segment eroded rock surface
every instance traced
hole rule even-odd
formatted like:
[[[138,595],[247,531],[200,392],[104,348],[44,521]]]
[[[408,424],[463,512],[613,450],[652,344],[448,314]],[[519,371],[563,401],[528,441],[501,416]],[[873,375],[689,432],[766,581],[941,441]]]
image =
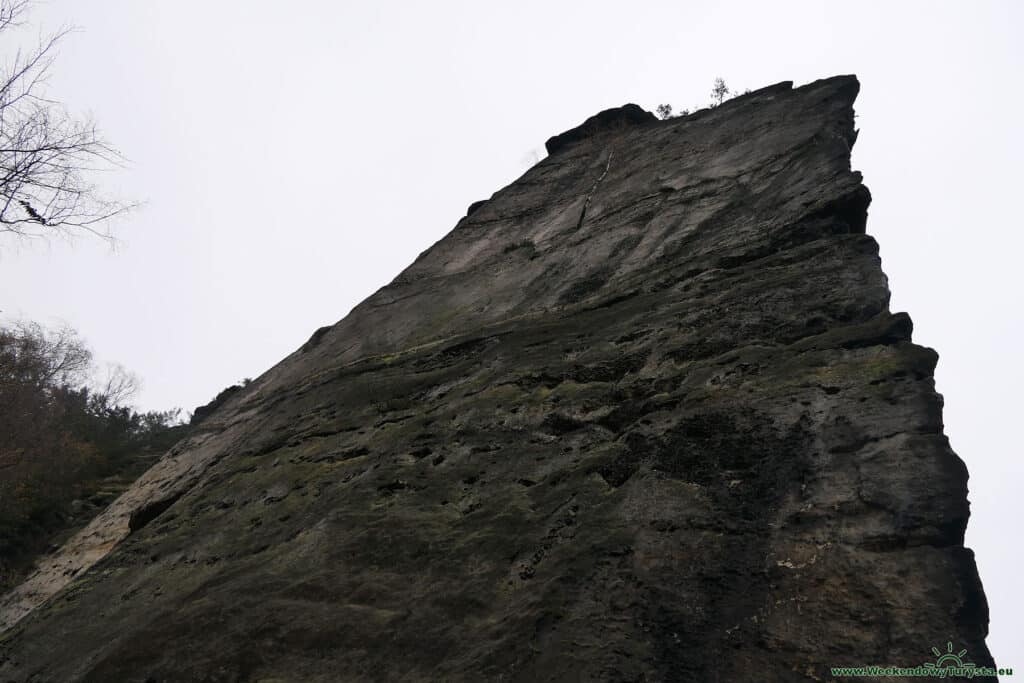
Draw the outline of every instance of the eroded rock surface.
[[[63,589],[0,636],[0,680],[35,681],[500,681],[821,681],[833,665],[921,665],[932,647],[951,641],[985,666],[987,609],[971,552],[962,545],[968,514],[965,467],[947,443],[932,377],[937,355],[912,343],[910,318],[892,313],[876,242],[864,232],[869,194],[849,164],[857,79],[840,76],[796,89],[781,83],[687,117],[660,122],[633,115],[561,139],[550,156],[474,210],[390,284],[214,411],[197,441],[175,450],[101,519],[111,551],[93,554]]]

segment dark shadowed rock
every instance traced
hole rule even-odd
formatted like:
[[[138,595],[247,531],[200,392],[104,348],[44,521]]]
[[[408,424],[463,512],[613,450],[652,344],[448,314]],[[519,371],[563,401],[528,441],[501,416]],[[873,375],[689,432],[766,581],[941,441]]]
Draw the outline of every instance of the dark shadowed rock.
[[[548,139],[545,144],[548,154],[553,154],[574,143],[594,136],[604,132],[620,130],[625,127],[640,125],[657,121],[654,115],[635,104],[630,103],[623,106],[602,111],[586,120],[583,124]]]
[[[466,215],[469,216],[473,214],[474,212],[485,204],[486,204],[487,200],[479,200],[470,204],[466,211]]]
[[[967,471],[943,435],[942,402],[933,382],[937,353],[913,343],[910,317],[889,311],[889,291],[875,240],[865,233],[869,194],[850,165],[857,80],[843,75],[794,89],[781,83],[683,118],[657,122],[637,108],[612,109],[548,143],[553,154],[474,210],[392,282],[248,386],[223,398],[193,434],[1,605],[0,681],[825,681],[833,665],[921,665],[948,641],[986,666],[987,607],[971,551],[965,548]]]
[[[234,395],[244,388],[240,385],[232,385],[219,392],[216,397],[206,404],[195,408],[190,421],[191,424],[195,425],[201,422]],[[317,334],[321,334],[330,328],[322,328],[313,335],[316,340]]]

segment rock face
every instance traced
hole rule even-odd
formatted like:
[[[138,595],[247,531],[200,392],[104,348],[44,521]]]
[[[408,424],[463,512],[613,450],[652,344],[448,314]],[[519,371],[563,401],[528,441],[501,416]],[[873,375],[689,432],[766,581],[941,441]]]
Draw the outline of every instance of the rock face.
[[[634,104],[628,104],[621,107],[602,111],[586,120],[583,124],[561,134],[549,138],[545,144],[548,154],[554,154],[574,143],[606,132],[624,128],[633,125],[653,122],[658,119],[651,113],[646,111]]]
[[[683,118],[660,121],[629,105],[548,142],[553,154],[482,204],[392,282],[243,390],[231,395],[95,524],[93,545],[81,539],[4,604],[1,681],[585,681],[819,681],[832,679],[830,667],[872,664],[918,667],[949,641],[977,665],[992,665],[985,643],[988,616],[972,553],[962,545],[968,514],[965,467],[947,444],[932,376],[937,354],[912,343],[910,319],[888,311],[889,293],[874,240],[864,233],[869,194],[850,165],[856,78],[836,77],[796,89],[782,83]]]

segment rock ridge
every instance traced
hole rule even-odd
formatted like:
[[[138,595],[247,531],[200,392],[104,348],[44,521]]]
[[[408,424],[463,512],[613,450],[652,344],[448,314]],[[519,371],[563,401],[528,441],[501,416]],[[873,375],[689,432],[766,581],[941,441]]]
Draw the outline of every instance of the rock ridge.
[[[641,125],[657,121],[656,116],[631,102],[620,107],[604,110],[589,118],[578,126],[548,139],[545,144],[547,154],[555,154],[573,143],[598,135],[605,132],[615,131],[628,126]]]
[[[889,287],[866,223],[870,194],[850,166],[857,78],[843,75],[798,87],[780,83],[677,120],[658,121],[635,105],[603,112],[548,142],[551,155],[466,214],[452,231],[388,284],[267,372],[211,409],[194,438],[177,446],[35,578],[0,603],[0,681],[642,680],[829,680],[834,666],[920,665],[935,645],[954,641],[980,666],[993,665],[986,646],[988,607],[964,533],[969,516],[966,466],[948,446],[933,377],[938,354],[913,342],[910,316],[889,311]]]

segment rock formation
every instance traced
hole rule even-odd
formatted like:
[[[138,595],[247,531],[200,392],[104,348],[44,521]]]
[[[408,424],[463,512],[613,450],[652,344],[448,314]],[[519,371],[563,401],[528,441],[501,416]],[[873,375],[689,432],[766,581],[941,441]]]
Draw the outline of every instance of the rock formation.
[[[872,664],[918,666],[951,641],[979,666],[993,663],[986,648],[987,606],[964,533],[968,517],[965,465],[948,447],[932,376],[937,354],[912,343],[910,318],[892,312],[875,240],[864,233],[869,194],[850,165],[857,79],[844,75],[795,89],[783,82],[682,118],[658,121],[634,105],[606,112],[548,142],[551,155],[483,203],[390,283],[250,385],[231,394],[107,512],[2,603],[1,681],[815,681],[830,680],[830,667]]]

